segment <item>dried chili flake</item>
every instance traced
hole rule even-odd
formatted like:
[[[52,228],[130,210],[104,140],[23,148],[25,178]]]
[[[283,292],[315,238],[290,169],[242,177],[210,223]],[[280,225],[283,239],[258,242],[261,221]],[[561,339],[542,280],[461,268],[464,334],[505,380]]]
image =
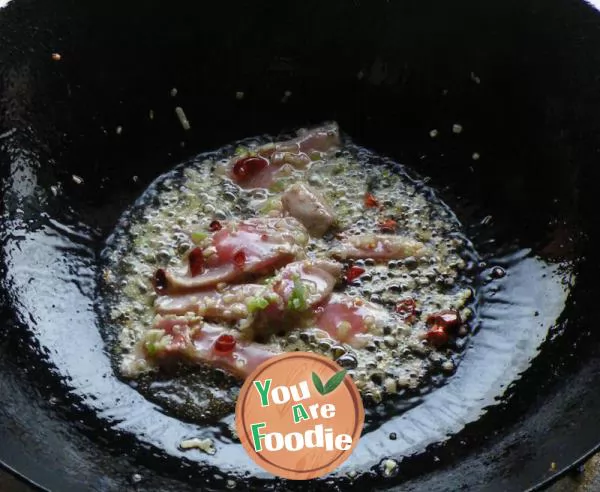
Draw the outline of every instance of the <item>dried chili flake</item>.
[[[226,334],[221,334],[216,340],[213,347],[215,352],[222,354],[227,354],[233,352],[236,345],[236,339],[232,335]]]
[[[365,207],[370,208],[374,208],[379,206],[379,202],[375,197],[374,195],[368,192],[365,195],[364,199],[364,203]]]
[[[365,273],[365,269],[361,267],[355,266],[351,266],[347,269],[345,277],[346,282],[350,283],[357,279],[359,277],[364,273]]]
[[[240,268],[243,267],[246,262],[246,255],[244,251],[240,250],[233,255],[233,261],[236,266]]]
[[[383,232],[395,232],[397,227],[397,222],[390,218],[386,219],[379,222],[379,229]]]
[[[196,276],[204,273],[205,267],[204,255],[202,249],[196,246],[190,253],[188,258],[191,276]]]
[[[168,286],[168,282],[166,273],[164,269],[160,268],[155,273],[153,279],[153,284],[155,291],[158,295],[162,295],[166,293]]]
[[[222,229],[222,225],[220,221],[216,220],[213,220],[209,225],[209,229],[211,232],[215,232],[218,231]]]

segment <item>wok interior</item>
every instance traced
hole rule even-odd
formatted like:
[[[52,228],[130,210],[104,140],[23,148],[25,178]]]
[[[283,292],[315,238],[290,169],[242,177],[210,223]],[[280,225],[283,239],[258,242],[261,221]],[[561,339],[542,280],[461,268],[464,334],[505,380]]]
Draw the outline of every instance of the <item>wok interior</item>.
[[[432,179],[430,184],[443,191],[463,222],[472,226],[491,214],[494,227],[472,229],[485,255],[514,242],[543,256],[548,263],[587,255],[587,246],[595,237],[592,210],[597,117],[587,97],[595,75],[588,67],[594,60],[591,50],[581,49],[578,21],[594,15],[590,8],[575,2],[505,2],[495,5],[479,2],[460,2],[463,9],[437,2],[420,6],[382,2],[280,5],[228,2],[210,6],[131,2],[117,7],[110,2],[91,2],[84,5],[15,1],[0,13],[0,21],[7,25],[2,46],[2,128],[18,130],[3,140],[9,217],[15,219],[19,208],[89,225],[88,260],[76,273],[92,267],[94,255],[122,212],[157,175],[190,156],[257,133],[273,133],[324,120],[334,120],[359,143],[387,154]],[[444,452],[444,445],[435,451],[445,466],[468,454],[500,428],[508,435],[513,424],[529,412],[537,413],[544,395],[575,370],[594,346],[585,325],[586,305],[593,300],[595,270],[587,260],[573,293],[578,309],[565,312],[529,371],[511,387],[501,405],[491,411],[496,425],[474,423]],[[72,418],[69,407],[87,405],[64,391],[70,381],[52,376],[39,360],[38,348],[18,303],[19,290],[6,291],[3,298],[11,322],[4,345],[3,384],[13,396],[9,414],[23,427],[34,417],[61,435],[60,412],[65,420]],[[69,443],[89,476],[104,476],[111,487],[129,478],[134,470],[155,465],[150,447],[137,450],[137,465],[115,464],[104,451],[87,449],[82,437],[69,430]],[[500,483],[509,475],[527,485],[544,476],[543,459],[519,450],[532,460],[534,472],[526,472],[514,463],[500,471]],[[41,442],[11,462],[46,484],[61,480],[46,469],[35,473],[30,465]],[[415,459],[398,480],[413,479],[437,467],[433,455]],[[28,395],[22,381],[10,379],[28,365],[39,394]],[[38,200],[35,190],[59,183],[63,184],[60,199]],[[184,132],[174,115],[175,106],[183,107],[193,129]],[[172,480],[144,472],[147,487]],[[595,442],[591,433],[572,448],[581,450]],[[126,434],[112,452],[118,455],[130,445]],[[104,436],[94,425],[82,436]],[[465,130],[458,136],[450,130],[456,122]],[[12,259],[5,249],[6,278]],[[83,177],[84,186],[73,182],[72,174]],[[539,302],[556,299],[542,291]],[[573,20],[568,30],[563,24],[564,14]],[[51,53],[61,53],[61,62],[52,61]],[[53,395],[62,395],[57,406],[52,401]],[[187,475],[170,464],[178,477]],[[440,131],[432,140],[430,130]]]

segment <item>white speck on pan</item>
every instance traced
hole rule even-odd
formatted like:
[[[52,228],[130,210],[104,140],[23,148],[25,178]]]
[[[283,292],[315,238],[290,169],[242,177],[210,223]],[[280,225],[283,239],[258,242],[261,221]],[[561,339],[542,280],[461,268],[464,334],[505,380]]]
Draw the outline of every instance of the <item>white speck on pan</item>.
[[[123,130],[123,127],[119,125],[119,126],[116,127],[116,133],[117,135],[121,135]]]
[[[0,139],[8,138],[9,137],[16,132],[16,127],[15,129],[14,127],[9,130],[1,134],[0,135]]]
[[[489,224],[492,220],[492,216],[490,215],[488,215],[482,219],[480,223],[481,225],[485,225]]]
[[[291,97],[292,93],[290,90],[286,90],[281,100],[282,103],[286,103],[289,99]]]
[[[479,160],[481,156],[480,155],[479,153],[475,152],[472,155],[472,159],[476,161],[477,160]]]
[[[184,110],[180,107],[179,106],[175,108],[175,112],[184,130],[188,131],[191,127],[190,123],[185,114]]]
[[[83,184],[84,182],[83,178],[77,175],[72,175],[72,179],[75,183],[79,185],[79,184]]]
[[[471,72],[470,75],[471,80],[477,84],[479,84],[481,83],[481,79],[473,72]]]
[[[149,118],[150,120],[154,120],[154,117],[155,115],[153,110],[149,110]]]
[[[171,97],[176,97],[178,93],[178,92],[177,88],[172,88],[170,92]]]
[[[237,91],[235,95],[236,99],[238,100],[242,100],[244,98],[245,94],[243,91]]]
[[[429,133],[429,134],[431,138],[435,138],[437,137],[439,133],[437,129],[432,129]]]
[[[217,452],[213,445],[213,441],[209,438],[204,439],[196,438],[192,438],[184,440],[180,443],[180,448],[184,450],[193,449],[198,449],[208,454],[213,455]]]
[[[463,129],[462,125],[455,123],[452,128],[453,133],[458,134],[462,133]]]
[[[382,470],[384,477],[389,477],[393,476],[397,473],[398,469],[398,464],[395,460],[391,459],[387,459],[383,461],[382,466]]]

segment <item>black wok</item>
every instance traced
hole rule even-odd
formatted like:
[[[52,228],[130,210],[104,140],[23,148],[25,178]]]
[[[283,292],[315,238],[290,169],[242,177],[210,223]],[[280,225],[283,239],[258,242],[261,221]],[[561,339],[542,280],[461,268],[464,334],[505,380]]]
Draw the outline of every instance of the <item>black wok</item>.
[[[484,301],[473,342],[457,372],[445,386],[415,397],[413,408],[364,436],[357,480],[341,477],[306,483],[287,483],[261,476],[236,477],[236,488],[401,488],[405,490],[522,490],[552,481],[599,444],[600,333],[597,328],[598,222],[595,212],[600,151],[600,16],[594,7],[578,0],[434,1],[225,2],[142,2],[13,0],[0,11],[0,166],[3,201],[0,262],[0,461],[29,480],[52,490],[153,490],[224,489],[229,471],[245,459],[234,446],[211,461],[198,454],[181,456],[171,438],[186,426],[143,399],[134,389],[116,379],[96,323],[97,259],[106,238],[122,213],[155,177],[190,157],[244,137],[333,120],[359,143],[393,157],[429,180],[454,209],[483,257],[477,273]],[[401,460],[398,476],[383,479],[378,464],[386,455]],[[400,438],[380,444],[374,436],[394,424]],[[174,107],[183,107],[193,127],[186,132],[175,118]],[[509,274],[499,282],[490,281],[490,267],[503,265]],[[420,418],[423,435],[408,435]],[[459,412],[441,401],[464,402]],[[463,126],[461,135],[451,132],[455,122]]]

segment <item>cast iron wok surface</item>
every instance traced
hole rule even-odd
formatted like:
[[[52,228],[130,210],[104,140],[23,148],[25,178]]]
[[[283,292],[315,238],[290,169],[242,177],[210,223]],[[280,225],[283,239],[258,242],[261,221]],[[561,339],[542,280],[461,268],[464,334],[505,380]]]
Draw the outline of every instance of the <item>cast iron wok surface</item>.
[[[1,272],[0,460],[36,482],[53,490],[183,489],[185,484],[220,489],[226,484],[219,466],[202,468],[197,457],[173,460],[127,427],[137,415],[118,399],[119,387],[94,324],[94,310],[81,301],[95,296],[95,262],[103,241],[121,214],[156,176],[195,154],[253,134],[268,133],[333,119],[360,143],[387,154],[430,178],[474,234],[483,254],[498,260],[503,252],[543,261],[547,270],[510,269],[504,284],[485,283],[488,265],[481,265],[481,279],[496,296],[509,295],[512,306],[540,306],[539,314],[513,316],[495,332],[484,318],[474,343],[488,340],[490,360],[498,360],[490,338],[494,332],[505,335],[496,345],[501,348],[534,327],[539,338],[526,337],[515,349],[515,364],[504,369],[512,382],[487,393],[479,414],[465,420],[459,430],[402,460],[398,476],[384,480],[377,471],[380,455],[372,453],[367,474],[354,485],[409,490],[520,490],[557,475],[550,463],[562,469],[600,442],[595,416],[600,408],[596,321],[597,274],[595,203],[599,129],[597,100],[599,20],[593,7],[576,1],[440,2],[304,2],[300,4],[222,2],[217,5],[151,2],[13,1],[0,12],[0,135],[3,196]],[[319,488],[346,487],[342,478],[315,483],[268,482],[269,487]],[[173,114],[175,105],[184,107],[193,129],[184,133]],[[108,411],[94,396],[102,389],[117,395]],[[245,476],[236,487],[266,485]],[[454,122],[466,129],[459,137],[450,131]],[[488,229],[476,225],[489,214],[493,219]],[[428,131],[438,128],[441,136],[432,141]],[[286,103],[280,102],[285,90],[293,93]],[[526,359],[523,344],[535,348]],[[72,174],[83,177],[84,184],[74,183]]]

